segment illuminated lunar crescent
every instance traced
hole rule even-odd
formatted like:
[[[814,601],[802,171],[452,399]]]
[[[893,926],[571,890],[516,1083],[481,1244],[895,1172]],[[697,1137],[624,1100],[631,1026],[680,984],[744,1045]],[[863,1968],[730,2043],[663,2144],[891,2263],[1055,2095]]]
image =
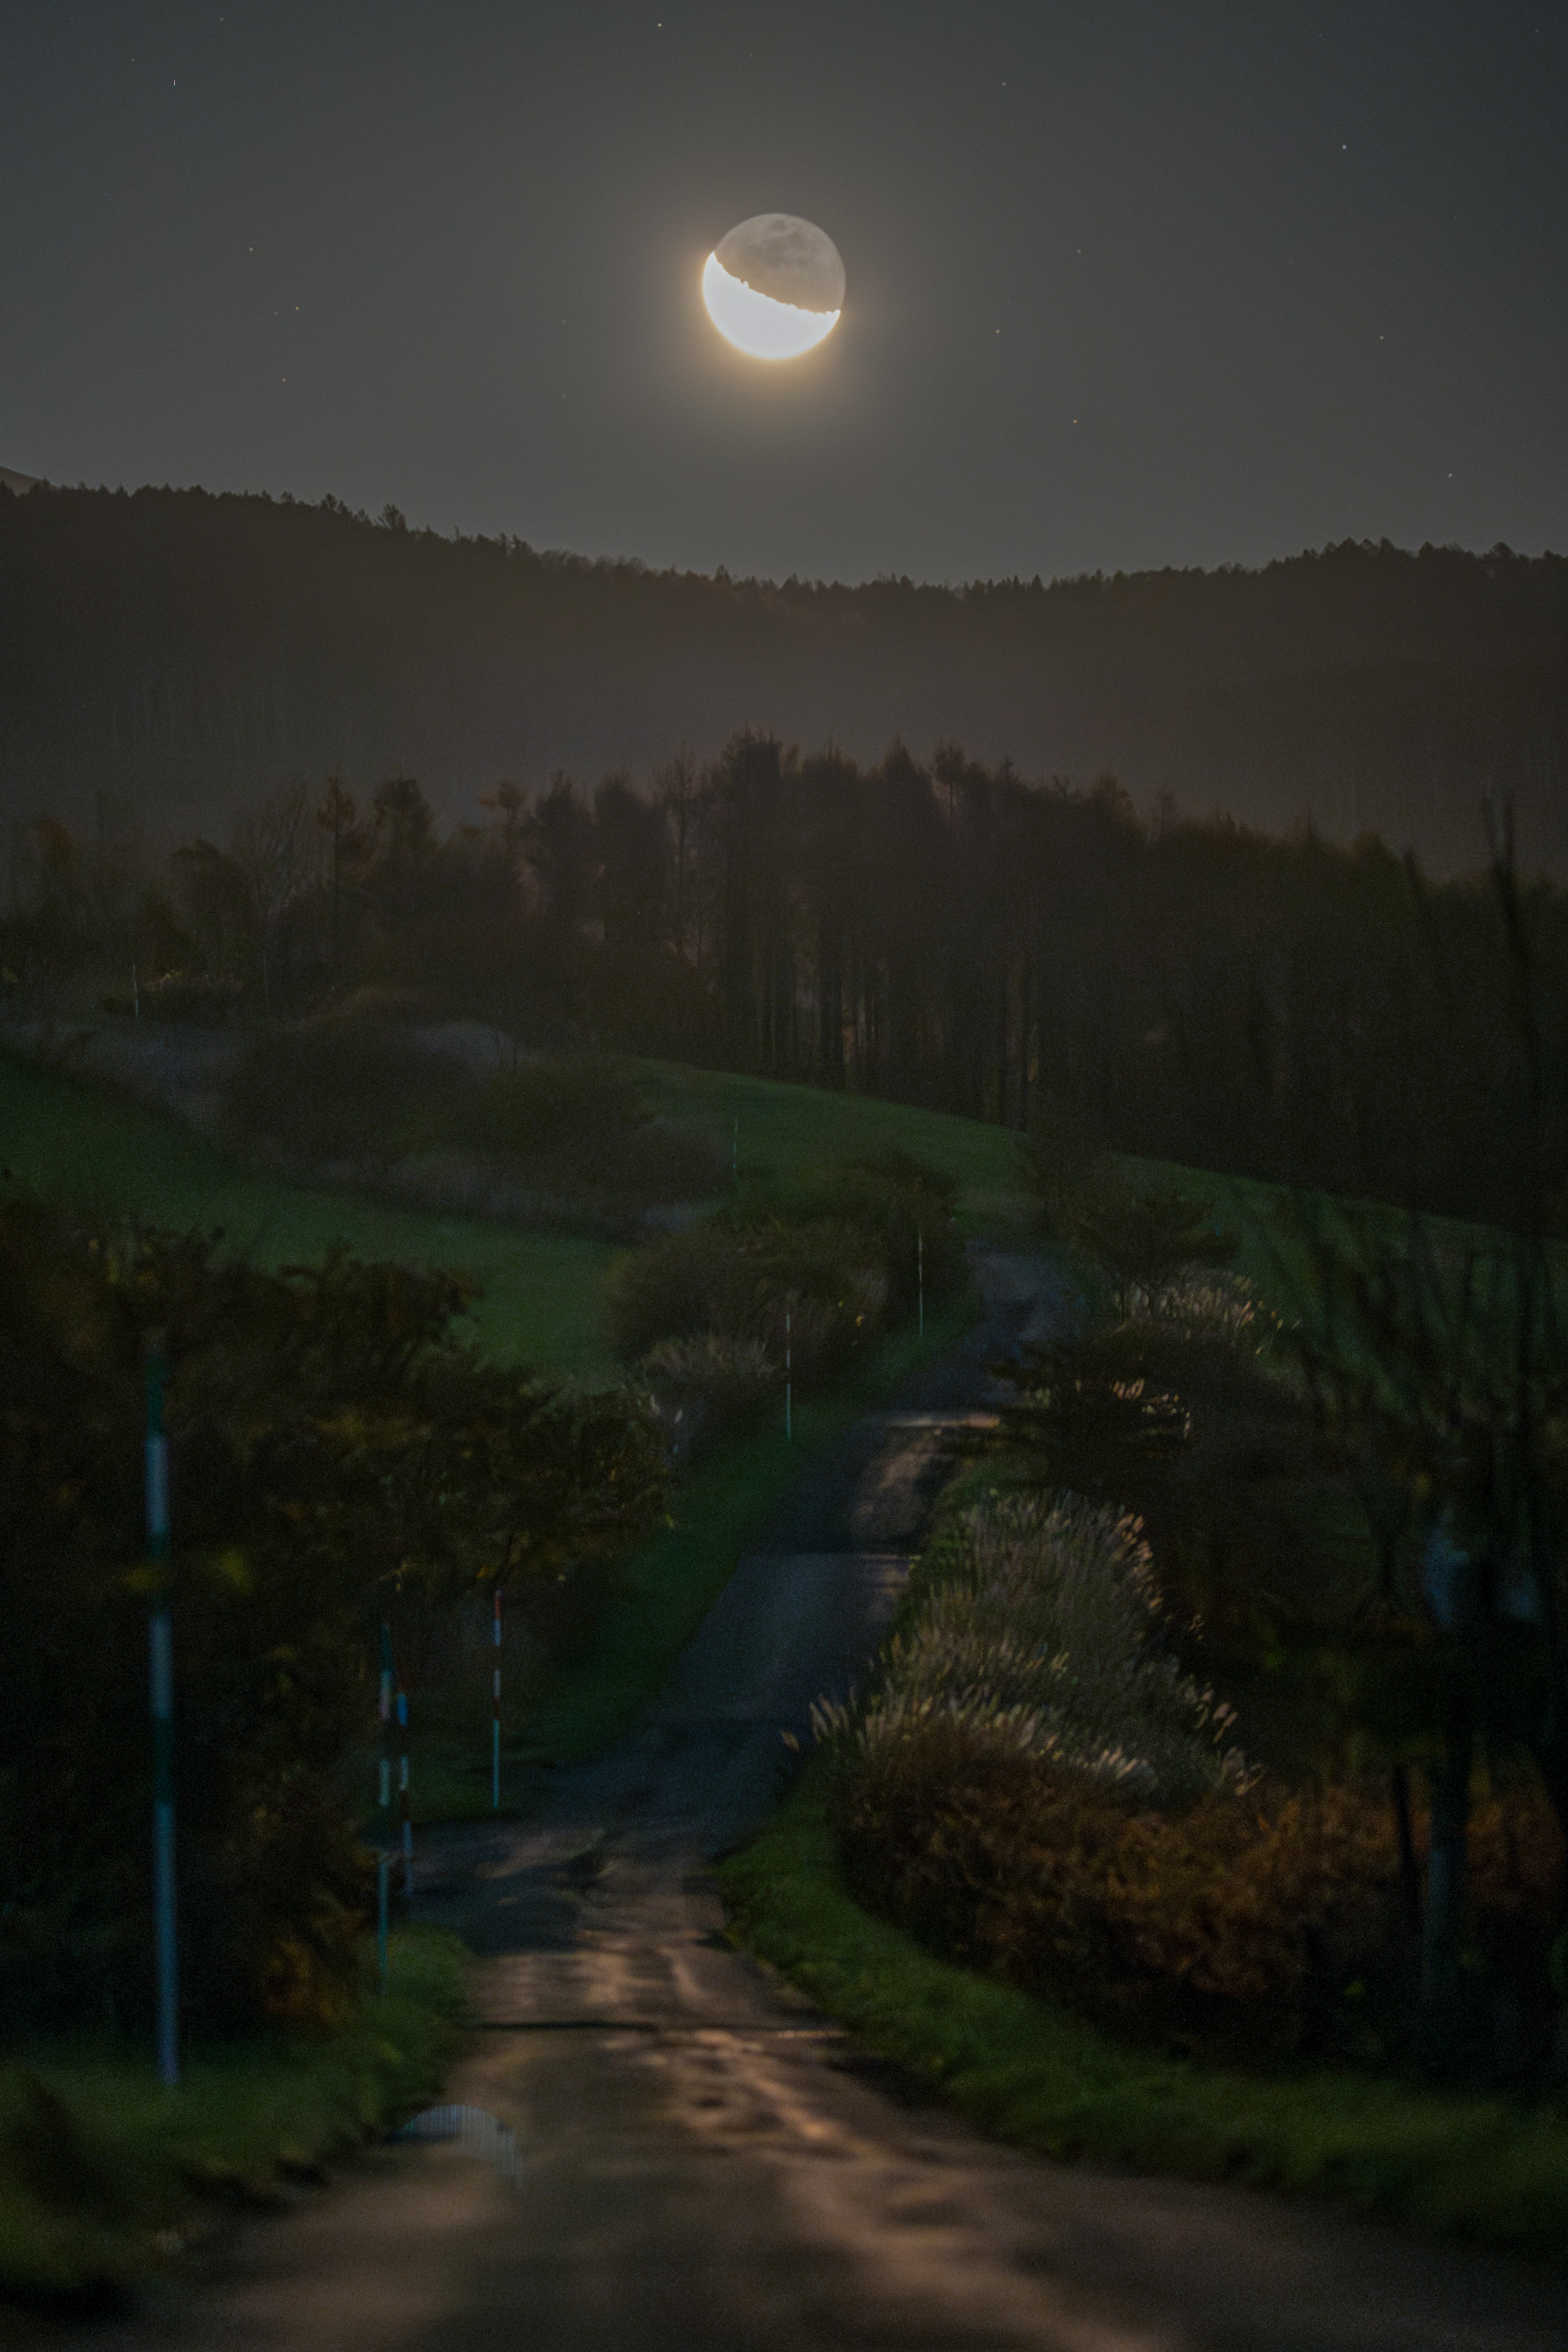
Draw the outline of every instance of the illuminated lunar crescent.
[[[708,257],[703,274],[703,296],[714,325],[732,344],[753,357],[773,361],[797,357],[823,341],[839,320],[845,293],[845,273],[839,251],[824,232],[802,217],[775,213],[756,215],[730,229]]]

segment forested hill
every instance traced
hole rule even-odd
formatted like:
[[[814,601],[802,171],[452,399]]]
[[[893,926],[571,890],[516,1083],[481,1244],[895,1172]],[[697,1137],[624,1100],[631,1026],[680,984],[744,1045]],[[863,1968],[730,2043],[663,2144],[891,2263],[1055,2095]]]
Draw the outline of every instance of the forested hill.
[[[453,540],[322,504],[164,489],[120,492],[37,487],[19,498],[0,486],[0,805],[11,818],[80,817],[95,790],[139,803],[154,835],[213,825],[239,797],[340,764],[356,785],[404,769],[453,816],[501,776],[536,784],[558,768],[591,780],[611,767],[643,775],[684,743],[701,760],[742,726],[874,758],[895,735],[923,754],[945,738],[1030,776],[1116,777],[1138,803],[1169,793],[1182,807],[1280,832],[1309,819],[1333,839],[1375,830],[1441,870],[1478,861],[1481,800],[1514,799],[1525,858],[1568,873],[1568,559],[1347,543],[1266,566],[939,588],[891,580],[859,587],[730,581],[542,554],[514,540]]]

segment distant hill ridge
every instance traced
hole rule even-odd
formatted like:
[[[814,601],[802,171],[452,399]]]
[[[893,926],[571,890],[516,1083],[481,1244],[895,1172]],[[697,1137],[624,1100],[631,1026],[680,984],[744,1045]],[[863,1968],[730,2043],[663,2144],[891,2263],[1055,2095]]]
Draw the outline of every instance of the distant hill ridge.
[[[37,478],[0,466],[0,485],[18,496],[31,489],[36,486]]]
[[[0,810],[26,821],[44,808],[78,817],[99,789],[141,803],[152,832],[214,828],[235,798],[341,763],[356,788],[404,767],[451,816],[502,775],[532,784],[562,768],[591,782],[611,767],[644,776],[683,744],[702,759],[746,725],[871,761],[898,736],[922,757],[944,738],[1034,777],[1115,775],[1140,803],[1160,795],[1276,832],[1310,821],[1332,838],[1374,829],[1443,870],[1478,861],[1482,799],[1514,798],[1526,859],[1568,873],[1568,559],[1348,542],[1248,571],[1232,567],[940,587],[887,579],[862,585],[736,581],[539,552],[516,539],[449,539],[323,502],[153,488],[131,493],[40,486],[0,502]]]

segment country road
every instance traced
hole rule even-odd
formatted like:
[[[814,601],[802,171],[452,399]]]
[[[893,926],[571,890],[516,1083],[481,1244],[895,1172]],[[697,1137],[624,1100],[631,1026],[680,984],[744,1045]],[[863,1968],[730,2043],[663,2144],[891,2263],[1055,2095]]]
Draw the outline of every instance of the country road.
[[[161,2285],[140,2317],[91,2330],[98,2352],[1526,2352],[1568,2346],[1568,2290],[1563,2272],[1484,2256],[1245,2190],[1199,2188],[1050,2163],[991,2144],[855,2047],[768,1971],[727,1947],[708,1862],[769,1811],[782,1786],[783,1729],[802,1727],[810,1701],[860,1672],[892,1605],[921,1525],[945,1425],[984,1405],[987,1360],[1053,1303],[1048,1270],[988,1252],[980,1261],[990,1308],[983,1329],[805,1476],[755,1554],[745,1560],[638,1731],[595,1766],[543,1774],[527,1819],[426,1839],[418,1908],[468,1938],[480,2032],[448,2095],[497,2116],[514,2131],[522,2161],[514,2185],[458,2147],[385,2147],[285,2217],[246,2224],[191,2278]]]

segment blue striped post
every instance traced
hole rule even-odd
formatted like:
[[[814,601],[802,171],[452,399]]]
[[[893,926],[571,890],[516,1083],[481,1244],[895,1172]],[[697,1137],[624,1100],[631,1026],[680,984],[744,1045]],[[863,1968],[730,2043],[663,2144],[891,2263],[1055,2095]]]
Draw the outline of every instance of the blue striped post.
[[[393,1670],[390,1625],[383,1621],[381,1630],[381,1670],[378,1711],[382,1726],[382,1750],[379,1761],[379,1802],[381,1813],[381,1838],[377,1874],[377,1937],[379,1990],[384,1997],[389,1985],[389,1901],[390,1897],[392,1762],[391,1741],[393,1704]]]
[[[168,1366],[161,1346],[150,1345],[146,1363],[145,1511],[149,1553],[158,1577],[149,1628],[150,1696],[153,1754],[153,1892],[156,2001],[156,2058],[160,2079],[168,2085],[179,2082],[178,1975],[173,1764],[173,1659],[170,1580],[171,1548],[168,1501],[168,1462],[163,1405]]]
[[[502,1601],[498,1585],[493,1595],[493,1652],[492,1769],[492,1811],[499,1811],[500,1801],[501,1687]]]
[[[410,1791],[410,1763],[408,1748],[409,1702],[406,1690],[399,1687],[396,1700],[397,1718],[401,1738],[399,1778],[402,1851],[403,1865],[403,1892],[405,1898],[412,1898],[413,1892],[413,1837]]]

